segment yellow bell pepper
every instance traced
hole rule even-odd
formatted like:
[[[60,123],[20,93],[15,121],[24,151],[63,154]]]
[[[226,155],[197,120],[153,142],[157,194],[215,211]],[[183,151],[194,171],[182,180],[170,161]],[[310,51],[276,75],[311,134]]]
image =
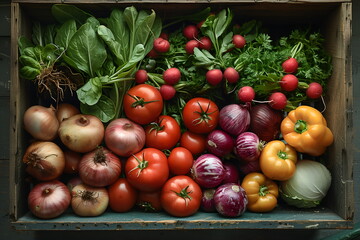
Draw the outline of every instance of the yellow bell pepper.
[[[273,180],[284,181],[290,179],[294,175],[296,168],[297,157],[297,153],[295,149],[289,145],[279,140],[274,140],[267,143],[261,153],[259,161],[261,170],[264,175]]]
[[[262,173],[253,172],[246,175],[243,180],[241,186],[245,190],[248,200],[248,204],[246,208],[253,212],[268,212],[273,210],[277,205],[277,199],[279,194],[278,185],[273,181],[268,178]]]
[[[284,139],[287,143],[295,148],[299,152],[308,154],[314,156],[320,156],[326,151],[326,147],[332,144],[334,139],[331,130],[327,127],[327,123],[321,112],[314,108],[309,106],[300,106],[290,112],[283,120],[281,124],[281,132]]]

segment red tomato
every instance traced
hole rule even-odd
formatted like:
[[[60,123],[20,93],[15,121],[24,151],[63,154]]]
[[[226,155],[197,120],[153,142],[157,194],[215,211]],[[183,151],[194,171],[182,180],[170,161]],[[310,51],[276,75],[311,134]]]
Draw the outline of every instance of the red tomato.
[[[192,215],[197,212],[200,206],[201,202],[202,195],[202,191],[198,184],[194,180],[187,176],[181,175],[170,178],[165,184],[162,189],[161,196],[161,203],[164,210],[171,215],[178,217],[184,217]]]
[[[132,209],[135,205],[137,200],[137,196],[138,194],[136,189],[128,182],[126,178],[119,178],[116,182],[110,185],[108,189],[109,197],[109,205],[112,210],[116,212],[126,212]]]
[[[139,192],[138,198],[137,201],[137,206],[147,212],[157,212],[162,210],[162,208],[160,198],[161,194],[161,190],[153,192]]]
[[[161,113],[163,109],[163,99],[159,91],[154,87],[150,85],[146,84],[139,84],[129,89],[127,93],[124,98],[124,111],[127,117],[131,120],[139,124],[148,124],[156,120],[156,119]]]
[[[128,158],[125,165],[125,171],[126,177],[131,185],[132,185],[137,189],[141,191],[152,192],[160,189],[167,180],[169,175],[169,171],[167,159],[166,155],[161,151],[157,149],[153,148],[144,148],[143,150]]]
[[[171,151],[169,157],[168,155],[168,160],[169,168],[170,172],[175,175],[185,175],[189,173],[194,161],[192,153],[187,149],[183,147],[176,147]]]
[[[219,111],[218,107],[214,102],[209,99],[199,97],[195,98],[189,100],[185,105],[183,109],[183,120],[185,125],[191,132],[203,134],[201,133],[208,133],[212,131],[212,130],[216,128],[219,120]]]
[[[179,140],[181,136],[181,131],[180,127],[178,123],[174,118],[170,116],[162,115],[156,121],[151,123],[145,129],[145,134],[146,138],[145,143],[147,147],[151,147],[156,148],[160,150],[170,149],[176,145]]]
[[[193,133],[189,131],[185,131],[182,135],[180,139],[180,146],[181,146],[187,149],[195,156],[205,151],[206,147],[206,136],[204,135]]]

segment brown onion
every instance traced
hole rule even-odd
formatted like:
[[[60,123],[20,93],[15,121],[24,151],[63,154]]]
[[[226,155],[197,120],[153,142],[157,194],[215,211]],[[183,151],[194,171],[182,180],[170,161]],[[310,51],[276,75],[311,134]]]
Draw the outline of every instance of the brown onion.
[[[33,137],[38,140],[48,141],[52,140],[56,138],[59,126],[59,122],[57,119],[55,112],[55,108],[51,106],[48,108],[40,105],[32,106],[25,111],[23,119],[24,129]]]
[[[84,155],[81,160],[79,164],[79,175],[82,181],[86,184],[97,187],[103,187],[111,184],[115,182],[119,178],[121,171],[121,163],[119,158],[104,147],[100,147]]]
[[[61,122],[59,129],[59,136],[62,142],[65,146],[71,150],[76,152],[83,153],[89,152],[93,150],[100,145],[103,139],[105,130],[103,124],[100,119],[93,115],[89,115],[77,114]]]
[[[28,196],[28,205],[31,212],[37,217],[44,219],[49,219],[54,218],[59,216],[68,208],[70,204],[71,198],[70,192],[65,184],[57,180],[52,180],[54,181],[43,182],[36,185],[30,192]]]
[[[69,118],[77,114],[80,114],[80,112],[78,108],[71,104],[67,103],[61,103],[60,105],[59,103],[56,113],[56,115],[59,122],[60,123],[64,120]]]
[[[25,153],[23,157],[23,163],[27,164],[26,171],[32,176],[41,181],[46,181],[53,180],[59,177],[63,172],[65,165],[65,159],[63,151],[61,150],[59,146],[52,142],[44,141],[38,141],[33,143],[27,148]]]
[[[80,216],[98,216],[105,212],[108,206],[109,202],[109,197],[107,189],[104,187],[93,187],[83,184],[79,184],[72,189],[71,194],[72,197],[71,204],[74,213]]]
[[[282,112],[274,109],[267,104],[259,104],[252,107],[250,113],[251,118],[250,125],[250,130],[258,136],[260,140],[268,142],[278,138],[280,134],[280,125],[283,118]]]
[[[125,118],[120,118],[114,120],[110,122],[105,131],[105,137],[104,139],[107,147],[116,154],[120,156],[127,157],[131,155],[140,151],[144,147],[145,141],[145,133],[144,129],[140,125],[129,120]]]

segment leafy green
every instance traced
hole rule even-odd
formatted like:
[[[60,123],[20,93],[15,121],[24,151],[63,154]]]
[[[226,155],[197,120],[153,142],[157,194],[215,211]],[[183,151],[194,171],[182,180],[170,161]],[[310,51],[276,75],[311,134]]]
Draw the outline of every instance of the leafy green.
[[[73,5],[63,4],[54,4],[51,9],[52,14],[58,22],[63,24],[64,23],[70,20],[75,20],[78,25],[81,25],[85,23],[89,17],[92,17],[92,15],[88,13]]]

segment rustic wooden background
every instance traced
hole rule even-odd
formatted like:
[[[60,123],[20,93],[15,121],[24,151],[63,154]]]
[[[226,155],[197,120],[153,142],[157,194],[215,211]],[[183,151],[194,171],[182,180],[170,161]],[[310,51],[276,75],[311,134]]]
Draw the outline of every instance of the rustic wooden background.
[[[305,239],[309,240],[314,239],[334,240],[343,239],[360,239],[360,191],[357,190],[360,184],[360,148],[356,146],[360,143],[359,131],[360,113],[360,71],[360,1],[356,0],[353,1],[353,19],[352,24],[353,30],[352,45],[353,67],[354,99],[354,150],[354,176],[355,198],[355,226],[353,230],[247,230],[192,230],[182,231],[178,230],[170,231],[98,231],[94,232],[80,231],[74,232],[44,231],[40,232],[22,231],[16,231],[11,228],[9,223],[8,208],[9,198],[8,194],[9,190],[9,107],[10,67],[10,1],[6,0],[0,0],[0,127],[1,131],[0,138],[0,240],[10,239],[14,240],[71,239],[75,239],[79,238],[88,240],[97,239],[114,239],[116,238],[124,240],[131,239],[170,239],[174,240],[181,239],[194,239],[205,238],[209,240],[227,238],[260,240],[261,239]]]

